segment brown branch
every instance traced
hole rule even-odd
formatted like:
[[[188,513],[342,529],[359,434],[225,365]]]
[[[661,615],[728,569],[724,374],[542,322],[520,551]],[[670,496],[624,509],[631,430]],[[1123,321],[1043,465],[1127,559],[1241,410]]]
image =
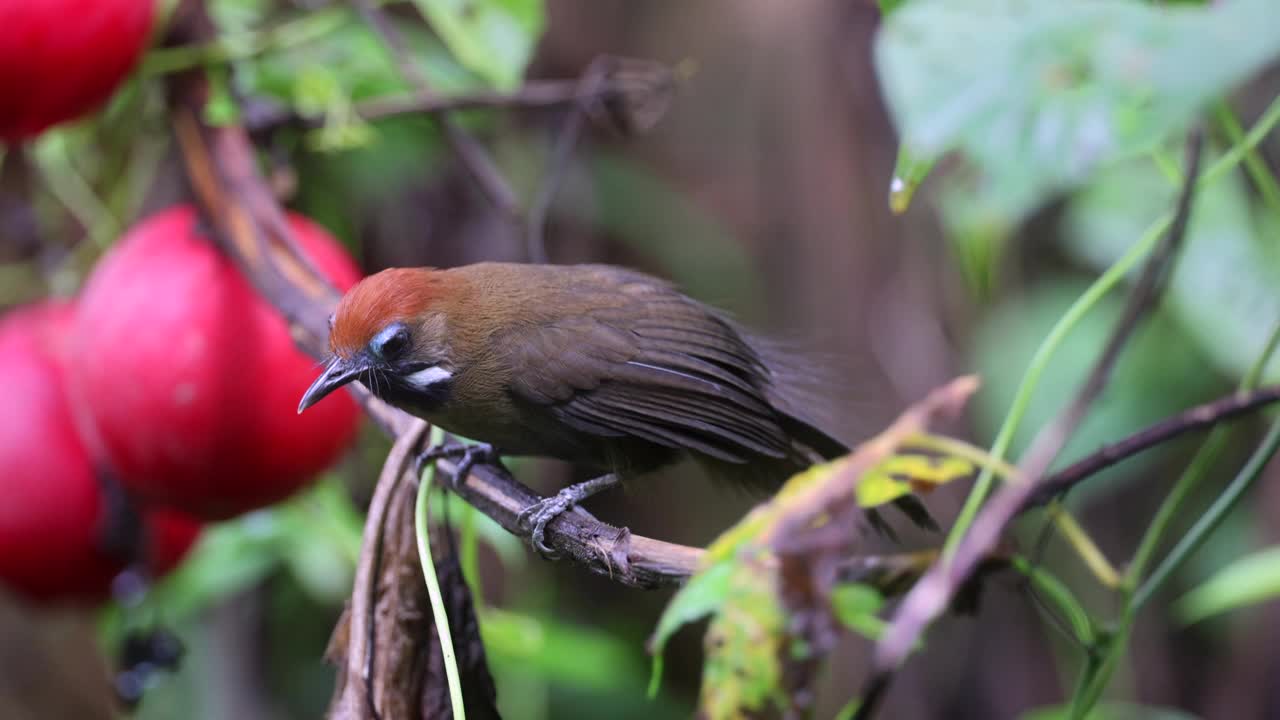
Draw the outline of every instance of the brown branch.
[[[1128,458],[1188,433],[1210,428],[1224,422],[1238,418],[1280,400],[1280,386],[1270,386],[1247,392],[1240,392],[1192,408],[1147,427],[1115,443],[1109,444],[1045,479],[1026,500],[1020,510],[1041,505],[1069,490],[1080,482]]]
[[[1197,126],[1188,138],[1186,171],[1178,197],[1173,223],[1145,264],[1142,273],[1131,292],[1124,311],[1088,377],[1070,405],[1039,433],[1018,466],[1022,481],[1003,486],[983,508],[949,560],[944,558],[933,566],[909,592],[875,647],[872,672],[866,683],[857,717],[867,719],[875,713],[897,668],[901,666],[922,633],[946,608],[981,560],[994,549],[1006,527],[1044,484],[1044,475],[1104,388],[1120,353],[1145,314],[1158,301],[1166,277],[1185,236],[1199,171],[1203,134]]]
[[[631,534],[628,529],[616,527],[576,512],[567,512],[547,525],[547,544],[567,558],[622,584],[639,588],[654,588],[676,584],[690,576],[698,567],[704,550]],[[507,474],[496,468],[477,468],[455,492],[510,532],[528,541],[529,531],[517,523],[518,514],[543,498]],[[446,473],[453,469],[450,463],[441,460],[440,464]]]
[[[497,210],[510,220],[518,220],[521,215],[520,205],[514,190],[498,170],[481,145],[447,115],[437,115],[436,118],[454,152],[479,186],[482,191]],[[433,95],[433,91],[426,77],[410,58],[398,29],[386,14],[370,0],[355,0],[356,7],[369,26],[377,33],[396,62],[401,74],[412,86],[416,87],[420,97]]]

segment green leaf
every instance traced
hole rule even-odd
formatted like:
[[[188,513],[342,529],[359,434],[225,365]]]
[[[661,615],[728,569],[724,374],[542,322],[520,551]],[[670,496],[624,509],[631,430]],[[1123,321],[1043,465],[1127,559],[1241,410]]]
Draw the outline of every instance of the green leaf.
[[[921,159],[909,146],[902,144],[899,149],[893,176],[890,183],[889,204],[891,211],[895,214],[901,214],[907,211],[916,191],[935,164],[935,158]],[[891,11],[883,7],[890,2],[882,0],[882,11],[886,14]],[[892,0],[892,4],[898,4],[903,0]]]
[[[1274,0],[1239,0],[1198,7],[1164,7],[1146,3],[1100,0],[916,0],[887,17],[875,43],[877,69],[902,140],[924,161],[958,150],[982,173],[982,192],[1010,218],[1019,218],[1038,207],[1050,194],[1085,182],[1099,166],[1120,157],[1150,151],[1162,140],[1185,127],[1203,105],[1227,92],[1280,55],[1280,33],[1274,32]]]
[[[881,12],[882,16],[887,16],[905,4],[906,0],[878,0],[878,5]]]
[[[856,491],[859,506],[865,508],[877,507],[922,489],[927,489],[974,475],[976,471],[974,464],[965,459],[951,456],[933,456],[917,454],[901,453],[889,457],[867,470],[859,480]]]
[[[1251,216],[1243,179],[1236,173],[1219,178],[1198,190],[1183,249],[1170,281],[1164,306],[1175,315],[1213,365],[1235,377],[1241,377],[1258,357],[1270,331],[1280,320],[1280,253],[1262,230],[1271,219],[1261,215],[1257,224]],[[1134,161],[1103,175],[1073,202],[1066,221],[1069,253],[1097,267],[1110,264],[1145,225],[1172,205],[1176,188],[1149,163]],[[1280,381],[1280,369],[1263,374],[1267,382]]]
[[[238,90],[245,95],[268,97],[287,104],[306,116],[329,116],[353,103],[369,99],[415,92],[380,39],[352,11],[344,10],[334,22],[334,28],[307,42],[275,51],[237,63],[235,80]],[[450,52],[424,28],[407,22],[397,22],[397,28],[404,41],[408,57],[436,91],[442,94],[474,89],[482,86],[476,76],[458,62]]]
[[[238,105],[230,90],[227,73],[220,70],[212,70],[207,73],[209,93],[203,112],[205,122],[213,126],[223,126],[230,125],[238,121],[240,113]]]
[[[460,63],[499,89],[510,90],[518,86],[545,24],[542,0],[412,0]]]
[[[1180,599],[1175,607],[1175,612],[1181,622],[1191,624],[1215,615],[1253,605],[1280,597],[1280,547],[1273,547],[1238,559],[1220,570],[1207,581]]]
[[[830,597],[831,604],[835,617],[842,623],[851,629],[873,640],[877,640],[884,626],[884,622],[877,615],[884,605],[884,598],[876,589],[864,584],[843,584],[834,588]]]
[[[150,589],[142,602],[172,622],[192,617],[207,607],[251,587],[282,567],[288,568],[312,597],[338,603],[349,594],[360,542],[362,519],[339,482],[328,477],[306,492],[273,508],[253,512],[233,520],[207,526],[189,555],[177,569]],[[125,616],[116,606],[107,610],[104,622],[108,636],[120,628]]]
[[[719,608],[724,601],[729,589],[729,581],[733,571],[733,562],[721,561],[695,574],[670,601],[661,616],[654,634],[649,643],[653,659],[649,693],[650,697],[655,696],[660,686],[662,671],[662,654],[667,641],[677,630],[685,625],[699,620]]]
[[[789,703],[782,690],[782,655],[790,646],[786,630],[788,618],[779,598],[773,573],[759,567],[757,562],[744,561],[734,565],[729,577],[726,600],[709,625],[704,643],[707,655],[703,671],[699,716],[714,720],[760,715],[787,708]]]
[[[267,21],[273,4],[265,0],[212,0],[208,5],[209,14],[213,17],[222,33],[242,33],[261,27]]]

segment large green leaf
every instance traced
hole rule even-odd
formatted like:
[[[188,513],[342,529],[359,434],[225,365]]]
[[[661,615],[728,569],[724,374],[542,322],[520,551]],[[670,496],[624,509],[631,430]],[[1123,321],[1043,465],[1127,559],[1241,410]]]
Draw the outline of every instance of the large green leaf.
[[[875,54],[879,75],[902,140],[922,162],[958,150],[980,170],[975,192],[1015,219],[1038,206],[1050,193],[1084,182],[1101,164],[1130,154],[1147,152],[1172,133],[1185,127],[1200,107],[1217,98],[1280,55],[1280,33],[1276,32],[1274,0],[1237,0],[1201,7],[1171,6],[1115,0],[915,0],[888,16],[877,40]]]
[[[543,0],[413,0],[460,63],[500,89],[512,89],[519,84],[545,24]]]
[[[1272,600],[1280,596],[1280,547],[1273,547],[1238,559],[1223,568],[1204,583],[1180,599],[1175,608],[1179,619],[1188,624],[1196,622],[1218,614]]]

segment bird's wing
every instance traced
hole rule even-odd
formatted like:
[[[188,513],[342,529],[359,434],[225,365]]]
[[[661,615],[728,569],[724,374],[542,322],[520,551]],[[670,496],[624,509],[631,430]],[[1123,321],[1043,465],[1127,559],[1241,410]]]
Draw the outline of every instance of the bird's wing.
[[[797,461],[796,441],[827,459],[848,453],[848,449],[813,426],[776,408],[771,400],[774,377],[757,352],[726,318],[653,279],[615,268],[600,267],[594,281],[574,288],[576,314],[544,319],[536,328],[520,327],[519,342],[497,343],[515,356],[505,366],[522,368],[509,387],[518,400],[549,408],[558,418],[580,431],[606,437],[639,437],[668,448],[697,450],[710,457],[738,464],[771,457],[787,468]],[[938,528],[919,500],[907,495],[894,503],[921,527]],[[869,513],[876,527],[888,533],[888,527],[873,510]]]
[[[517,355],[510,366],[523,369],[511,382],[511,391],[520,400],[548,407],[562,420],[583,432],[612,437],[633,436],[667,447],[689,449],[729,462],[744,463],[756,456],[783,458],[794,454],[790,439],[764,394],[769,372],[751,347],[727,323],[705,307],[652,280],[629,282],[627,274],[621,274],[618,285],[585,302],[579,296],[577,314],[556,318],[520,331],[520,342],[507,345],[506,351]]]

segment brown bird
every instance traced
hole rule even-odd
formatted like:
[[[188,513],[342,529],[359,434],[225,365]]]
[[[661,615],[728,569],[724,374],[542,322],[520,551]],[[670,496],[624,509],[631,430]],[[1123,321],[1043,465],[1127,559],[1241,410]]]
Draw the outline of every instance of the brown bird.
[[[806,420],[783,358],[720,312],[684,295],[665,282],[635,271],[600,265],[570,266],[482,263],[450,269],[388,269],[364,279],[346,294],[333,317],[329,341],[332,357],[300,402],[299,413],[348,382],[359,381],[380,398],[450,432],[483,443],[465,452],[464,465],[505,455],[545,456],[596,469],[602,476],[565,489],[526,512],[535,546],[549,553],[542,539],[546,523],[583,499],[619,481],[691,457],[717,477],[768,489],[817,462],[847,454],[848,448]],[[908,496],[897,503],[918,525],[936,527],[920,501]]]

